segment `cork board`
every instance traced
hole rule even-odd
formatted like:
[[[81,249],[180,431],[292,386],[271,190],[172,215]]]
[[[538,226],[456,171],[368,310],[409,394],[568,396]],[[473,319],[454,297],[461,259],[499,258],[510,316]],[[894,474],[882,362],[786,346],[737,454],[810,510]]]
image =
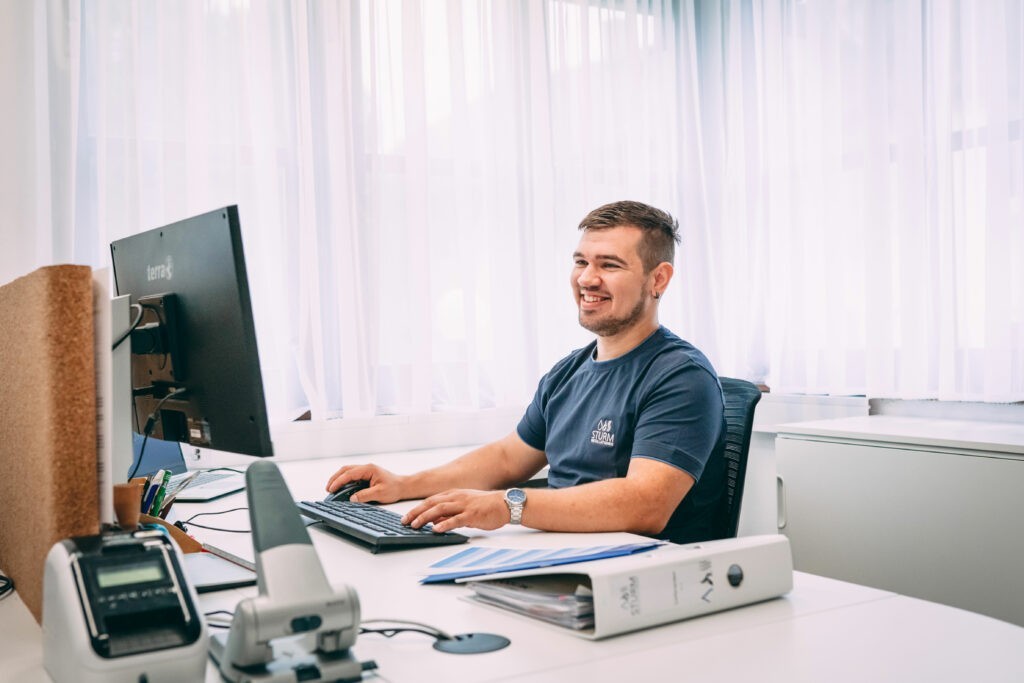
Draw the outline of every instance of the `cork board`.
[[[37,621],[41,621],[43,571],[46,554],[56,541],[71,536],[95,534],[99,531],[99,507],[97,487],[96,402],[93,326],[93,285],[90,267],[62,265],[42,268],[0,287],[0,473],[0,568],[15,581],[16,590]]]

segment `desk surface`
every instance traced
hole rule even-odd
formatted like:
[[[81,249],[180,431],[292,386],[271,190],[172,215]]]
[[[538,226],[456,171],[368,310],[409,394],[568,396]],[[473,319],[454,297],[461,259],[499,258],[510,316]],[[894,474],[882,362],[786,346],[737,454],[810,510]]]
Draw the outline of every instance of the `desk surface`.
[[[638,676],[643,680],[678,680],[681,670],[696,680],[821,681],[1024,681],[1024,629],[991,618],[866,587],[796,572],[793,591],[784,598],[596,642],[583,639],[561,628],[467,601],[468,589],[452,585],[420,586],[417,581],[424,567],[454,551],[449,546],[374,555],[314,525],[309,531],[330,580],[352,584],[360,595],[362,619],[398,619],[424,622],[450,633],[489,632],[504,635],[513,642],[502,651],[480,655],[449,655],[433,650],[429,637],[411,632],[389,639],[373,634],[360,636],[353,651],[360,660],[375,660],[380,668],[373,681],[618,681]],[[41,633],[16,595],[0,602],[0,681],[49,681],[42,669]],[[629,538],[623,534],[555,534],[508,528],[493,532],[471,532],[473,544],[530,547],[594,544]],[[339,463],[333,460],[283,462],[281,466],[295,499],[322,498],[324,481]],[[396,471],[410,471],[450,457],[460,451],[447,449],[373,457]],[[242,555],[253,556],[247,535],[192,529],[196,536]],[[233,609],[239,599],[255,594],[254,587],[199,596],[204,611]],[[176,505],[178,516],[245,506],[244,493],[203,505]],[[240,511],[206,519],[213,527],[248,528],[248,513]],[[206,681],[221,680],[211,664]]]

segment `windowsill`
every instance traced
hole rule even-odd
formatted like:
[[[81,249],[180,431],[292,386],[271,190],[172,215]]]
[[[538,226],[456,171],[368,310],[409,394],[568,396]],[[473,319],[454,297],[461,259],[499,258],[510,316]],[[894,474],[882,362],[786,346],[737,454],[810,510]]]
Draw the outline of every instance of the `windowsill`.
[[[289,422],[271,425],[276,460],[308,459],[476,445],[497,439],[515,430],[524,408],[506,408],[475,411]],[[780,425],[838,418],[885,415],[967,421],[1024,423],[1024,404],[988,404],[930,401],[902,401],[861,397],[765,393],[758,405],[753,428],[755,434],[775,436]],[[199,459],[194,448],[185,447],[186,456],[193,465],[245,465],[253,460],[247,457],[199,448]]]

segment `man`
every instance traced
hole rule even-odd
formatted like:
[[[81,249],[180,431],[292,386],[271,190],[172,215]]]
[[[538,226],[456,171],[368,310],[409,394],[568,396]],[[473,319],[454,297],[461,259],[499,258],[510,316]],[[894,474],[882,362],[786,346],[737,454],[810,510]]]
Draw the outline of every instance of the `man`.
[[[429,522],[438,533],[466,526],[492,530],[510,522],[548,531],[629,531],[684,543],[721,537],[718,521],[725,467],[723,458],[724,414],[721,390],[715,371],[701,352],[658,324],[658,304],[672,278],[675,245],[679,240],[677,222],[669,214],[638,202],[623,201],[600,207],[584,217],[570,281],[581,325],[596,335],[595,341],[558,362],[541,380],[534,399],[514,432],[441,466],[409,475],[398,475],[372,464],[342,466],[330,479],[326,489],[334,491],[352,480],[367,480],[370,486],[351,497],[354,501],[388,503],[406,499],[425,499],[403,517],[403,522],[417,528]],[[549,464],[548,489],[513,488],[542,469]]]

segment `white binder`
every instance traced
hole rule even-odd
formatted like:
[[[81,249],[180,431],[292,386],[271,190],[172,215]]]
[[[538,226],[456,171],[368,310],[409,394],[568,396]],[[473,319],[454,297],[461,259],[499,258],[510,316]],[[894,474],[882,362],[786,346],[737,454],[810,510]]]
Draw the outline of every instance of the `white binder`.
[[[592,590],[594,604],[594,627],[570,631],[583,637],[597,639],[694,617],[778,597],[792,590],[792,558],[788,539],[780,534],[720,540],[683,546],[666,545],[646,553],[582,563],[480,576],[459,581],[465,583],[517,577],[574,577]]]

